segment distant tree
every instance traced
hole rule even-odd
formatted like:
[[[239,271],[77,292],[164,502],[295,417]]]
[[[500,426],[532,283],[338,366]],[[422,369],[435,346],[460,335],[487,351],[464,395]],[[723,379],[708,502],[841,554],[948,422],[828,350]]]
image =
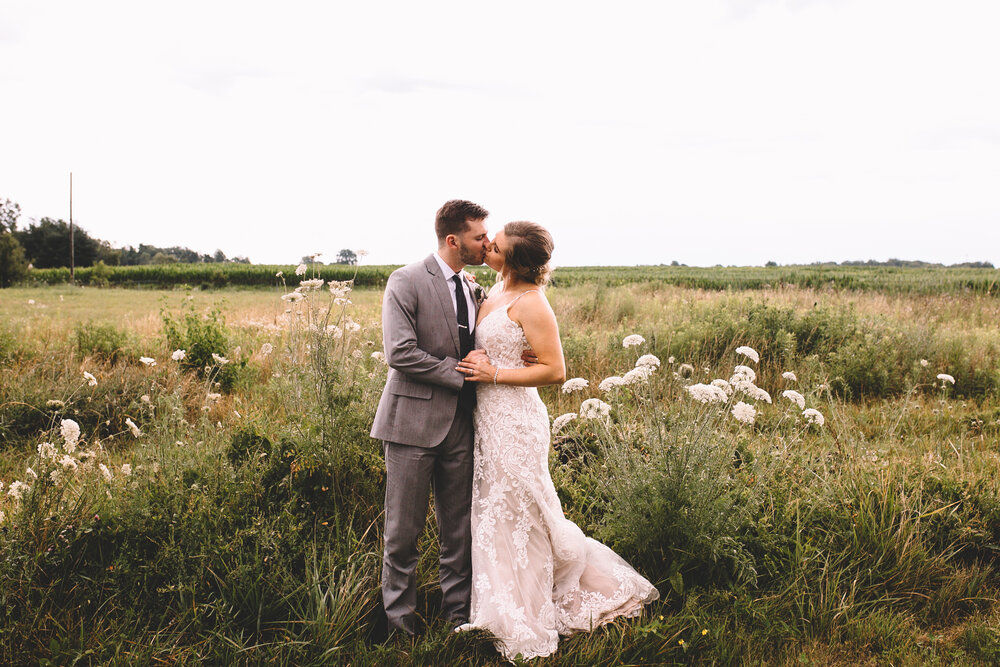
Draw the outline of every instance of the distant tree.
[[[672,262],[671,260],[670,266],[680,266],[680,264],[677,260],[673,260]]]
[[[122,249],[113,248],[109,242],[104,240],[98,240],[98,247],[97,261],[102,262],[107,266],[117,266],[121,264]]]
[[[27,272],[27,263],[22,246],[10,231],[0,231],[0,288],[6,288],[23,279]]]
[[[37,268],[54,268],[70,266],[70,230],[67,222],[45,217],[38,222],[29,224],[27,229],[15,231],[14,235],[22,246],[29,261]],[[74,264],[80,267],[92,266],[97,259],[99,246],[98,242],[79,226],[74,227]]]
[[[777,267],[778,265],[775,261],[771,260],[766,262],[765,267]]]
[[[347,249],[341,249],[337,255],[336,264],[342,264],[353,265],[357,264],[357,254],[353,250]]]
[[[150,263],[156,265],[168,264],[177,263],[178,261],[177,257],[173,255],[162,252],[157,252],[152,258]]]
[[[0,203],[0,233],[5,232],[12,232],[16,231],[16,224],[21,212],[19,204],[8,199]]]
[[[225,253],[221,249],[217,249],[213,256],[212,261],[218,263],[225,263],[227,260]]]
[[[232,263],[241,264],[252,264],[248,257],[244,256],[236,256],[228,260]]]

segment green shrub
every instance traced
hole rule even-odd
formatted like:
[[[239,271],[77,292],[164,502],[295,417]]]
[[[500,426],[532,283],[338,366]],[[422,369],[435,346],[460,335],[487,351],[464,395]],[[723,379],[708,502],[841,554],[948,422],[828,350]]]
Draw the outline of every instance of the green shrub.
[[[195,372],[198,376],[220,384],[223,390],[230,390],[246,366],[246,360],[229,360],[227,364],[217,360],[214,355],[225,358],[229,350],[231,337],[219,309],[215,309],[202,316],[189,310],[180,317],[176,318],[165,311],[161,313],[167,344],[170,350],[185,350],[185,356],[180,361],[181,366]]]
[[[75,325],[76,348],[79,358],[93,357],[111,363],[129,358],[133,356],[130,350],[132,341],[129,333],[125,330],[119,328],[112,324],[101,324],[90,322]]]

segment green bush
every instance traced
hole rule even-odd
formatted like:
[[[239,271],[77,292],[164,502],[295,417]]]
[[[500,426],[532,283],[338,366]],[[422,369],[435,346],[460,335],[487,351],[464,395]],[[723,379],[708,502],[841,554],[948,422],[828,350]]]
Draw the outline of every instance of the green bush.
[[[76,350],[79,358],[93,357],[111,363],[130,358],[134,356],[130,351],[132,344],[131,338],[128,332],[111,324],[101,324],[90,322],[75,325]]]
[[[219,383],[223,390],[230,390],[246,366],[246,360],[230,360],[226,363],[218,361],[213,355],[225,358],[229,350],[231,337],[219,310],[215,309],[202,316],[189,310],[179,317],[175,317],[165,311],[161,313],[167,344],[170,350],[185,350],[185,357],[179,362],[181,366],[196,373],[200,377]]]

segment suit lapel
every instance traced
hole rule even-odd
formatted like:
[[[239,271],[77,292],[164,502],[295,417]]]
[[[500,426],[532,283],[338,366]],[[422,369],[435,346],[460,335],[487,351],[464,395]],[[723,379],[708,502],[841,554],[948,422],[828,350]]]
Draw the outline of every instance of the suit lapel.
[[[437,300],[442,311],[442,322],[451,324],[447,328],[451,336],[457,356],[460,356],[461,349],[456,316],[451,296],[451,289],[443,276],[436,260],[432,254],[425,261],[425,267],[431,275],[430,279],[433,290],[437,296]]]

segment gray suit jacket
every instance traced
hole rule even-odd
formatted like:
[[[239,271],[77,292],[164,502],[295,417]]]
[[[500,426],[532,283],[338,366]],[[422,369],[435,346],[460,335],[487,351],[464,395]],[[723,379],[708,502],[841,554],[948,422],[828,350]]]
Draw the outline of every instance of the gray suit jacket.
[[[389,276],[384,294],[382,318],[384,351],[389,368],[387,381],[379,403],[371,432],[372,437],[380,440],[419,447],[434,447],[444,440],[455,417],[459,392],[465,382],[464,377],[456,368],[460,357],[460,344],[456,317],[450,289],[434,256],[430,255],[424,260],[396,270]]]

